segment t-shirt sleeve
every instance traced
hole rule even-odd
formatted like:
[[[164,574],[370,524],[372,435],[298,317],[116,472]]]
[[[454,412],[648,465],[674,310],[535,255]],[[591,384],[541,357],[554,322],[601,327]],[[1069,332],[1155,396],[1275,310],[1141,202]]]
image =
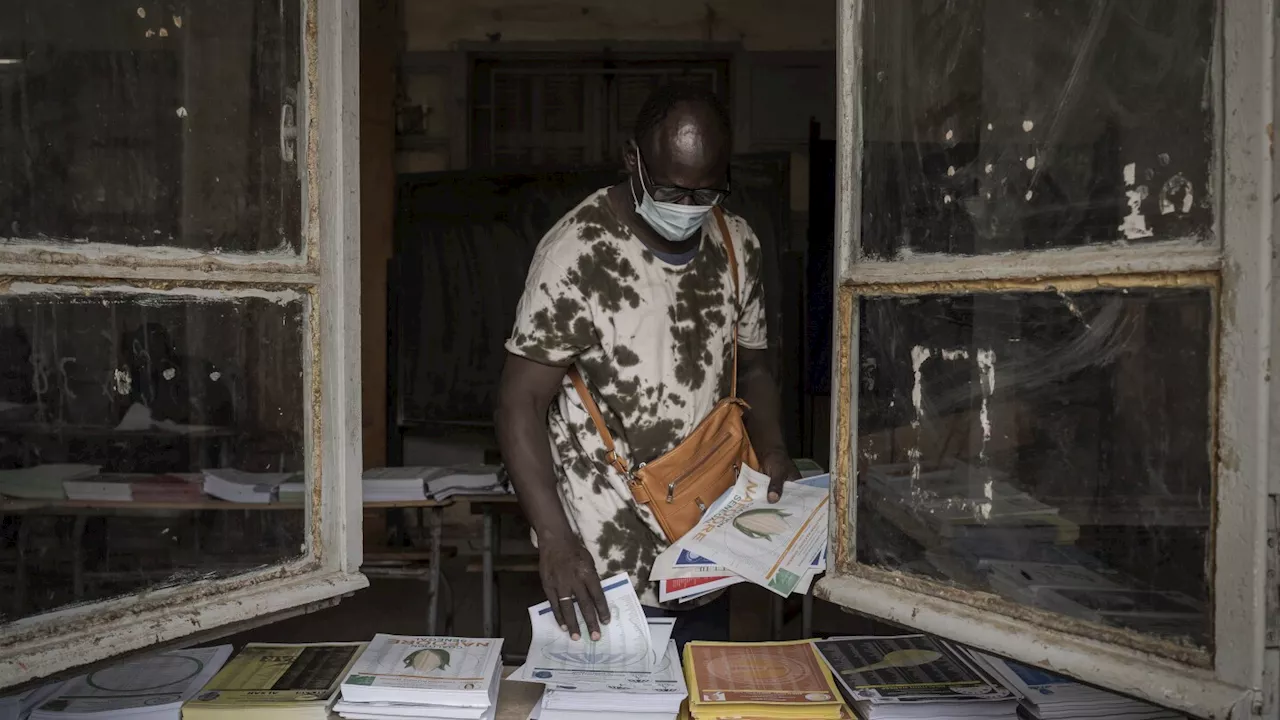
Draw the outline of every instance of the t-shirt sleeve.
[[[569,273],[543,248],[534,258],[517,311],[513,330],[504,347],[511,353],[546,365],[567,366],[579,355],[598,343],[589,307],[579,287],[569,279]]]
[[[742,257],[738,260],[743,266],[743,303],[739,318],[738,337],[739,346],[750,349],[759,350],[768,348],[767,322],[764,305],[764,288],[762,278],[762,253],[760,241],[745,221],[739,219],[736,227],[730,226],[740,246],[739,252]]]

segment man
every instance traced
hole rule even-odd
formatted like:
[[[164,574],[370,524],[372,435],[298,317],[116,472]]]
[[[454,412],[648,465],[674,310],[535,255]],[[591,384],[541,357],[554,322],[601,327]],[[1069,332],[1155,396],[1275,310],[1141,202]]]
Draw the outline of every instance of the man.
[[[501,452],[539,548],[542,584],[560,625],[577,640],[581,633],[573,607],[576,600],[593,640],[609,615],[598,578],[623,571],[631,574],[645,606],[658,608],[656,586],[647,578],[654,560],[667,543],[648,509],[634,502],[625,477],[606,462],[606,449],[566,373],[575,364],[592,393],[622,456],[634,466],[653,460],[677,446],[730,390],[733,322],[738,326],[740,396],[751,406],[744,419],[762,470],[771,477],[770,500],[777,501],[784,482],[799,478],[781,437],[777,388],[767,362],[760,243],[745,221],[725,213],[735,250],[741,298],[736,302],[726,246],[711,212],[730,192],[731,125],[725,107],[712,93],[675,84],[657,91],[643,105],[624,155],[628,180],[595,193],[563,218],[541,241],[532,264],[507,350],[496,418]],[[679,613],[675,633],[676,639],[727,639],[727,601],[723,597],[704,607]]]

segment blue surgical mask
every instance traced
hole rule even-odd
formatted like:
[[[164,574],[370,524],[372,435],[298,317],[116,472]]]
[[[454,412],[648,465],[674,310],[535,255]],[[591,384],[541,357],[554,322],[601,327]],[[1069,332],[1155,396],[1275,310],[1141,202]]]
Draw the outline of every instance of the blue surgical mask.
[[[702,205],[688,205],[677,203],[655,201],[646,186],[644,162],[637,151],[638,172],[642,188],[642,196],[636,197],[634,186],[631,186],[637,214],[660,235],[669,241],[678,243],[687,241],[700,230],[707,216],[712,211],[712,206]]]

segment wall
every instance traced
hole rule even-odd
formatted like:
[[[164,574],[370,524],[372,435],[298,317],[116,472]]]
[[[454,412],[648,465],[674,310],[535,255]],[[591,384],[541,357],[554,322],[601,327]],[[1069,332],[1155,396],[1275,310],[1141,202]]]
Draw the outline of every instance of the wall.
[[[792,0],[783,4],[773,0],[741,0],[692,3],[681,0],[649,0],[645,2],[620,2],[616,0],[579,0],[570,3],[547,0],[404,0],[406,46],[409,51],[451,50],[460,41],[502,41],[564,42],[605,40],[683,42],[695,41],[740,42],[749,51],[834,49],[836,33],[836,4],[831,0]]]
[[[385,464],[387,424],[386,365],[387,334],[386,311],[387,264],[390,259],[394,202],[394,164],[395,147],[394,124],[395,72],[399,44],[390,39],[400,35],[395,0],[361,0],[361,126],[361,251],[361,323],[362,349],[364,461],[366,468]]]

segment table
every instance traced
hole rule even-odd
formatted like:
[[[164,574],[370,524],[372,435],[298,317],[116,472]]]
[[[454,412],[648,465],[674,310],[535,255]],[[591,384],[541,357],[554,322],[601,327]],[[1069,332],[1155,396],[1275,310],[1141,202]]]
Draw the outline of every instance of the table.
[[[543,686],[539,684],[520,682],[507,679],[511,672],[515,670],[515,666],[505,666],[499,692],[498,705],[495,720],[527,720],[530,713],[540,700],[543,690]]]
[[[237,503],[210,499],[170,502],[145,502],[0,499],[0,515],[37,515],[75,517],[72,532],[72,595],[78,600],[84,600],[85,580],[83,539],[88,519],[97,516],[123,516],[149,514],[157,512],[304,511],[303,503]],[[418,552],[366,553],[363,571],[366,575],[422,579],[428,582],[430,594],[426,635],[435,634],[438,622],[443,517],[443,509],[453,504],[453,499],[443,501],[425,500],[364,502],[363,509],[410,509],[418,511],[420,525],[431,527],[428,553],[425,558]],[[18,529],[15,593],[22,606],[28,590],[26,561],[30,550],[29,526],[25,523]]]
[[[500,629],[500,613],[496,605],[496,579],[495,562],[500,553],[499,525],[497,515],[501,512],[518,512],[518,498],[513,494],[496,495],[490,494],[480,495],[458,495],[455,499],[470,503],[473,513],[478,506],[483,517],[482,562],[482,587],[483,633],[484,637],[498,637]]]

